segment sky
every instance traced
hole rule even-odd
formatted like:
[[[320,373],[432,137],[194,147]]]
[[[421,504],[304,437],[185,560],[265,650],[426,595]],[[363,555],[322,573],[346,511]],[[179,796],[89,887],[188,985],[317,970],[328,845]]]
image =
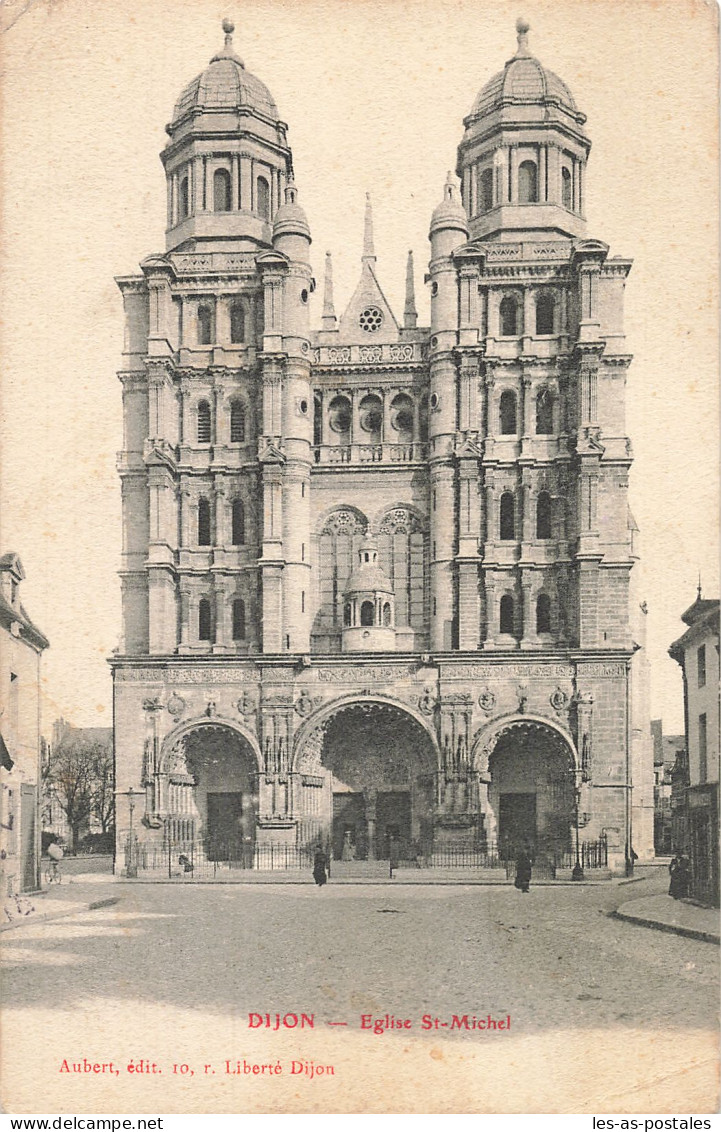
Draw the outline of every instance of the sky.
[[[80,726],[111,724],[111,683],[107,660],[119,639],[120,490],[114,462],[122,443],[121,389],[117,378],[123,339],[122,302],[113,277],[134,272],[141,258],[164,249],[166,187],[159,155],[177,94],[222,45],[221,19],[235,21],[234,47],[249,69],[268,85],[288,126],[297,184],[312,229],[312,265],[320,282],[326,249],[333,252],[336,311],[349,300],[360,270],[365,192],[373,196],[378,277],[397,316],[402,316],[406,251],[415,254],[419,323],[427,325],[428,226],[475,95],[514,53],[516,17],[528,19],[530,50],[571,87],[593,143],[586,177],[588,233],[635,262],[626,285],[627,348],[635,356],[627,384],[627,426],[634,450],[629,501],[642,534],[637,594],[648,603],[647,644],[651,669],[651,711],[671,733],[684,730],[680,670],[667,656],[668,645],[684,630],[679,614],[694,601],[699,572],[705,597],[718,596],[718,406],[717,7],[699,0],[597,0],[512,3],[501,0],[248,0],[123,0],[7,0],[0,11],[1,218],[0,552],[19,552],[27,575],[21,600],[52,644],[44,659],[44,733],[60,715]],[[319,325],[321,286],[312,316]]]

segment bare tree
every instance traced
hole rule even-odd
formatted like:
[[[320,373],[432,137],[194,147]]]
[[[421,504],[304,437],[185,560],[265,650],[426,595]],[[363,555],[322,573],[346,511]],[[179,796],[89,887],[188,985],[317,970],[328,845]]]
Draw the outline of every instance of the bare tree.
[[[107,834],[113,829],[115,818],[114,770],[112,748],[110,744],[93,743],[91,756],[92,766],[91,789],[91,813],[100,824],[102,833]]]
[[[51,749],[47,766],[47,784],[65,814],[71,833],[71,851],[76,852],[81,825],[89,819],[92,812],[93,784],[93,749],[101,745],[87,743],[70,731]]]

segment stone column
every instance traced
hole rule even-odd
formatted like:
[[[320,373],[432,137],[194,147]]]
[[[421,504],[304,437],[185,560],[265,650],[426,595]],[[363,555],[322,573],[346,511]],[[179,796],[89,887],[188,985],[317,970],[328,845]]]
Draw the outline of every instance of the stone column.
[[[245,211],[252,211],[252,161],[249,154],[241,152],[240,157],[240,195],[241,209]]]
[[[205,159],[199,156],[194,159],[192,166],[192,178],[189,177],[189,186],[192,180],[192,198],[193,212],[198,213],[205,208],[204,195],[205,171]]]
[[[234,211],[240,207],[240,202],[239,198],[240,186],[239,155],[233,153],[231,161],[231,209]]]
[[[533,393],[533,379],[525,374],[522,379],[522,407],[521,405],[523,427],[522,434],[524,440],[531,438],[535,432],[535,399]]]
[[[484,569],[482,577],[484,593],[485,617],[486,626],[484,647],[493,648],[495,644],[495,638],[498,634],[499,629],[498,620],[498,605],[496,587],[496,578],[492,571]]]
[[[522,629],[521,648],[524,649],[537,647],[539,643],[536,632],[535,607],[535,598],[536,588],[532,571],[523,569],[521,582],[522,594]]]

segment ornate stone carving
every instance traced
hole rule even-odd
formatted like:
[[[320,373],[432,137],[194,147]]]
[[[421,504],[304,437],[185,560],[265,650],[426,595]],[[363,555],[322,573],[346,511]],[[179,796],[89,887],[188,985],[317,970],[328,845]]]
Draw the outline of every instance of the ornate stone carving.
[[[205,715],[211,718],[216,715],[216,704],[214,700],[208,700],[206,708]]]
[[[418,707],[423,714],[429,716],[433,714],[437,705],[437,700],[432,688],[427,687],[418,700]]]
[[[356,512],[346,509],[341,508],[333,512],[326,521],[323,529],[323,533],[337,534],[344,533],[365,533],[367,525]]]
[[[351,350],[349,346],[343,347],[328,347],[328,362],[331,364],[335,364],[350,363],[351,359]]]
[[[413,670],[409,665],[384,665],[376,667],[346,666],[335,668],[321,668],[317,669],[319,682],[329,684],[347,683],[384,684],[407,678],[413,674]]]
[[[528,687],[524,684],[517,685],[518,706],[518,710],[521,714],[525,713],[528,700]]]
[[[159,711],[163,710],[163,704],[160,696],[144,698],[143,703],[143,710],[149,713],[159,712]]]
[[[311,714],[315,706],[313,698],[304,690],[296,701],[294,706],[298,715],[304,718]]]
[[[552,708],[560,715],[567,707],[569,700],[567,693],[558,686],[551,694],[549,698]]]
[[[252,714],[256,708],[256,701],[247,691],[242,692],[235,705],[240,715],[246,717]]]
[[[390,361],[413,361],[414,357],[414,349],[412,345],[407,344],[401,345],[391,345],[389,351]]]
[[[425,531],[425,527],[414,512],[406,508],[398,507],[387,512],[384,516],[378,529],[380,533],[388,533],[393,535],[401,533],[411,534]]]
[[[174,691],[168,700],[167,709],[170,714],[177,723],[184,712],[186,704],[184,699]]]
[[[360,355],[360,363],[379,363],[382,359],[382,348],[379,346],[361,346],[359,351]]]
[[[479,707],[488,715],[492,712],[496,704],[496,696],[490,689],[486,688],[481,691],[481,692],[478,698]]]

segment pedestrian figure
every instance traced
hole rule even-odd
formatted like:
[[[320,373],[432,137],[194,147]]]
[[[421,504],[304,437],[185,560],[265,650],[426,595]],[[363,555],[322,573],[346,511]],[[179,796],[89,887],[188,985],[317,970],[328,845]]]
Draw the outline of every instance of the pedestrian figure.
[[[351,830],[346,828],[344,835],[341,856],[342,861],[347,862],[353,861],[356,859],[356,855],[352,840]]]
[[[688,857],[682,854],[674,857],[669,866],[670,880],[669,891],[669,895],[675,899],[683,898],[688,896],[691,876],[690,875],[690,863]]]
[[[327,859],[323,849],[319,846],[316,850],[314,857],[313,875],[315,883],[321,888],[327,882],[327,875],[326,871],[327,865]]]
[[[181,854],[178,859],[178,862],[182,867],[185,873],[192,873],[194,869],[193,863],[190,860],[185,854]]]
[[[524,849],[518,856],[516,862],[516,874],[514,884],[516,888],[525,893],[529,891],[532,872],[532,862],[528,851]]]

